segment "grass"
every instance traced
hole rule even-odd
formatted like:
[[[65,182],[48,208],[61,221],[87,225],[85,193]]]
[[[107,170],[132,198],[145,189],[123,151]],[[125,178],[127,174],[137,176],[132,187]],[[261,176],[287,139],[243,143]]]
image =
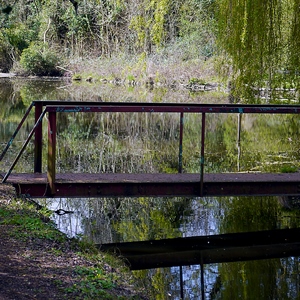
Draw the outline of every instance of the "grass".
[[[298,172],[298,168],[299,169],[297,166],[289,165],[284,165],[286,166],[282,166],[280,170],[280,173],[294,173]]]
[[[191,84],[220,83],[221,81],[215,69],[215,63],[213,58],[208,60],[204,58],[200,58],[183,61],[179,59],[174,60],[170,58],[169,60],[164,59],[164,54],[158,54],[153,57],[147,57],[142,62],[137,58],[126,57],[121,55],[112,57],[108,59],[101,59],[75,60],[70,63],[70,69],[74,70],[73,80],[81,79],[85,81],[90,77],[96,83],[102,81],[114,83],[117,79],[121,82],[126,84],[147,84],[151,78],[154,85],[159,87],[163,86],[168,87],[174,87],[187,86]]]
[[[36,278],[36,282],[31,285],[36,284],[36,290],[41,289],[39,280],[44,277],[53,279],[54,291],[48,291],[54,294],[60,291],[67,299],[147,299],[140,294],[131,274],[123,262],[116,258],[105,253],[100,252],[94,245],[83,239],[71,239],[57,229],[55,225],[50,219],[51,212],[46,209],[37,210],[35,205],[30,204],[24,199],[10,199],[7,202],[7,196],[3,197],[0,185],[0,240],[7,241],[13,245],[15,253],[19,256],[17,261],[22,261],[23,265],[23,271],[26,272],[26,264],[28,267],[28,278]],[[42,272],[37,276],[32,276],[32,263],[37,267],[36,272]],[[8,228],[8,237],[4,235],[3,227]],[[22,290],[22,285],[16,281],[17,288]],[[1,248],[0,253],[6,252],[4,248]]]

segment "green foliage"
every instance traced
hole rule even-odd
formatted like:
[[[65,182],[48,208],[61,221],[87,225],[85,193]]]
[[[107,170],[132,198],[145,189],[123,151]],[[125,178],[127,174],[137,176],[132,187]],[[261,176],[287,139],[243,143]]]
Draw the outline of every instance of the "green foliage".
[[[298,167],[289,165],[288,165],[281,167],[280,172],[283,173],[294,173],[298,171]]]
[[[218,42],[220,47],[228,57],[229,64],[232,65],[232,92],[234,96],[242,98],[248,101],[259,96],[259,88],[264,88],[267,93],[265,97],[273,99],[277,97],[273,93],[282,86],[283,82],[295,80],[295,78],[300,76],[295,74],[300,70],[299,57],[300,46],[299,39],[299,18],[294,16],[299,16],[299,0],[294,0],[280,1],[276,0],[264,1],[255,0],[243,1],[218,0]],[[280,72],[284,72],[285,76],[280,76]]]
[[[202,56],[208,57],[212,56],[215,51],[215,33],[216,29],[215,10],[215,0],[188,0],[183,2],[182,6],[180,7],[179,28],[179,33],[182,43],[187,45],[187,49],[190,54],[193,54],[193,57]]]
[[[18,237],[27,238],[29,233],[32,238],[37,238],[61,241],[65,240],[66,237],[60,232],[56,228],[54,224],[48,218],[50,212],[46,210],[42,210],[38,213],[34,211],[34,208],[30,206],[25,204],[25,203],[21,205],[17,203],[13,203],[18,207],[14,209],[8,209],[0,208],[0,224],[5,225],[11,225],[16,226],[12,233]],[[47,218],[47,223],[44,222]]]
[[[13,63],[11,58],[10,55],[9,55],[12,50],[12,46],[9,43],[6,36],[3,32],[0,31],[0,59],[1,71],[4,72],[8,72],[11,67],[12,67],[12,63]]]
[[[114,285],[109,276],[105,275],[102,269],[94,267],[89,268],[83,267],[77,267],[75,270],[76,274],[77,274],[82,278],[81,281],[75,284],[66,291],[71,292],[81,293],[85,297],[82,299],[115,299],[109,293],[105,291],[110,289],[114,287]]]
[[[48,48],[47,45],[38,43],[32,43],[29,47],[22,52],[20,63],[23,68],[30,74],[36,75],[43,76],[59,75],[59,71],[56,69],[57,63],[58,65],[59,60],[58,56],[54,53],[52,49]]]
[[[199,55],[212,56],[214,36],[212,29],[214,25],[214,0],[182,0],[178,1],[162,0],[143,0],[128,2],[123,0],[113,1],[76,1],[76,5],[71,1],[56,0],[52,1],[33,1],[17,0],[12,7],[7,0],[0,13],[0,22],[4,24],[0,31],[9,30],[9,44],[20,52],[25,49],[33,42],[45,42],[60,49],[62,54],[69,56],[77,55],[81,57],[89,57],[110,56],[115,53],[121,53],[139,54],[144,53],[151,54],[160,51],[163,47],[171,45],[180,37],[182,41],[181,45],[186,53],[190,49],[193,54],[188,56]]]
[[[20,23],[18,25],[18,23],[5,30],[5,34],[10,44],[16,51],[20,53],[29,46],[32,41],[36,38],[36,32],[24,24]]]

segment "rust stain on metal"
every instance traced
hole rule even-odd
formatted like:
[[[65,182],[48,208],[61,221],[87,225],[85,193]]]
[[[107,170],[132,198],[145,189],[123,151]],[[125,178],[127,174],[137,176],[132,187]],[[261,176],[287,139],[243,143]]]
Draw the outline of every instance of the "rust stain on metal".
[[[44,196],[51,197],[116,197],[128,196],[126,197],[153,196],[167,197],[174,196],[186,196],[191,197],[200,196],[200,178],[199,174],[188,174],[184,173],[168,174],[118,174],[114,173],[106,174],[73,173],[61,174],[56,174],[56,180],[55,185],[56,191],[55,195],[49,193],[49,189],[45,192],[48,182],[46,174],[16,174],[12,173],[7,182],[12,184],[17,187],[19,195],[24,193],[33,197],[40,197]],[[247,196],[251,195],[255,196],[272,195],[299,195],[300,173],[283,174],[239,173],[221,173],[219,174],[204,174],[203,189],[203,196]]]

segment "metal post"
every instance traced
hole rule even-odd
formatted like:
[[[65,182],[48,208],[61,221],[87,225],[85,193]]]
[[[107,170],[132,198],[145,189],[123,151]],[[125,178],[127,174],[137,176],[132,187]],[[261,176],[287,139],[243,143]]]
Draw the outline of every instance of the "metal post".
[[[201,266],[200,264],[201,272],[201,290],[202,300],[205,300],[205,295],[204,280],[204,271],[203,258],[201,253]]]
[[[37,173],[41,173],[42,171],[42,122],[39,122],[38,125],[35,130],[35,140],[34,145],[35,143],[34,156],[34,172]],[[35,108],[35,123],[37,123],[37,121],[42,113],[43,105],[41,102],[34,102]]]
[[[183,284],[183,273],[182,266],[179,266],[180,270],[180,295],[182,296],[180,296],[182,300],[184,299]]]
[[[205,113],[202,113],[202,120],[201,137],[201,151],[200,168],[200,197],[204,196],[203,195],[203,186],[204,168],[204,159],[205,141],[205,117],[206,117]]]
[[[5,148],[1,154],[0,157],[0,161],[1,161],[9,148],[13,142],[13,141],[23,124],[30,112],[33,106],[33,101],[25,113],[21,121],[11,138],[7,144]]]
[[[50,188],[51,192],[51,194],[55,194],[56,190],[55,189],[55,184],[56,168],[55,170],[56,164],[56,112],[49,112],[48,131],[48,171],[47,175]]]
[[[184,114],[182,111],[180,114],[180,133],[179,140],[180,138],[179,145],[179,161],[178,172],[181,173],[182,173],[182,159],[183,143],[183,132],[184,118]]]
[[[4,177],[2,181],[2,183],[5,183],[8,177],[11,173],[16,164],[24,151],[34,133],[36,128],[42,120],[46,112],[46,108],[42,113],[31,131],[28,136],[19,153],[15,159],[12,165],[9,170]]]
[[[239,173],[240,170],[240,163],[241,149],[240,145],[241,133],[241,126],[242,114],[238,114],[238,126],[237,130],[238,128],[237,137],[237,148],[238,152],[237,163],[237,167]]]

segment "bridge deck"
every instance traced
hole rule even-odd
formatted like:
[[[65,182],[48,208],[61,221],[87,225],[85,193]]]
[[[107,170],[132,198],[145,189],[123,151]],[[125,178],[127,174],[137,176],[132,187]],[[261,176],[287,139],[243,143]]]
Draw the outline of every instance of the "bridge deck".
[[[25,194],[31,197],[123,197],[156,196],[164,197],[175,196],[200,196],[200,174],[135,174],[103,173],[99,174],[79,173],[71,173],[57,174],[55,186],[56,191],[55,196],[51,194],[47,181],[47,175],[38,173],[22,173],[16,174],[12,173],[8,178],[7,183],[13,184],[16,189],[18,194]],[[257,196],[274,195],[295,195],[300,194],[300,173],[275,173],[271,174],[253,173],[223,173],[219,174],[204,174],[203,187],[203,196],[242,196],[253,195]]]

